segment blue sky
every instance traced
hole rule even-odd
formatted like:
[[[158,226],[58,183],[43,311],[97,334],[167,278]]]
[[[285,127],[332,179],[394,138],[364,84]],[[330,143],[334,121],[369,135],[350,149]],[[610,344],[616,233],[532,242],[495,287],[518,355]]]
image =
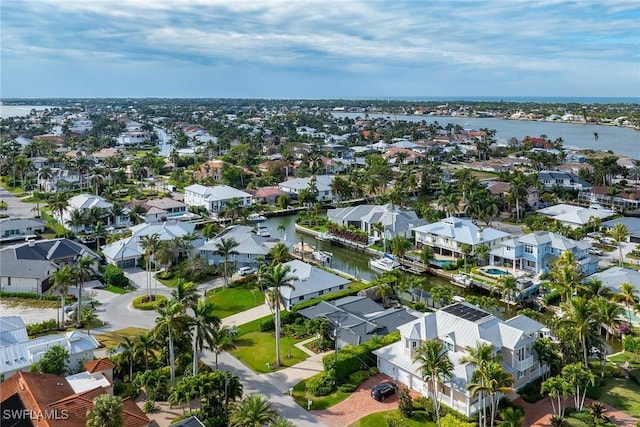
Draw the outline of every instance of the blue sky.
[[[455,0],[402,1],[200,0],[4,0],[0,4],[1,97],[227,97],[250,98],[349,98],[485,96],[640,97],[640,2],[627,0],[584,1],[534,0],[469,1]]]

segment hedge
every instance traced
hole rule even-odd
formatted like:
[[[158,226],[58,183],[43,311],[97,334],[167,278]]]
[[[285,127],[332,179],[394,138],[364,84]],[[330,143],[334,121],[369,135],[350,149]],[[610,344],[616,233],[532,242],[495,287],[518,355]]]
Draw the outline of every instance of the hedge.
[[[5,298],[11,298],[32,299],[39,300],[56,301],[60,301],[60,296],[45,294],[41,295],[36,293],[20,292],[0,292],[0,299]],[[67,298],[67,302],[71,299]]]
[[[55,319],[52,319],[44,321],[38,323],[26,325],[27,333],[30,337],[34,337],[52,331],[57,330],[58,326],[58,321]]]
[[[545,304],[549,305],[553,305],[560,301],[562,295],[562,291],[559,289],[554,289],[549,293],[544,296],[544,300]]]
[[[371,283],[353,282],[349,288],[315,298],[296,304],[292,309],[294,311],[313,306],[317,304],[322,301],[330,301],[338,299],[343,297],[356,295],[360,291],[375,286]]]
[[[338,351],[338,359],[336,364],[335,354],[330,354],[323,357],[323,365],[326,372],[331,369],[335,369],[335,378],[337,383],[343,383],[352,374],[360,370],[364,367],[369,368],[377,365],[376,358],[373,354],[373,351],[400,340],[400,334],[398,330],[388,335],[367,342],[356,346],[348,346]]]
[[[273,317],[271,317],[261,322],[259,326],[260,332],[266,332],[275,330],[275,321]]]
[[[623,340],[623,349],[628,352],[633,353],[640,354],[640,338],[636,338],[631,336],[625,336]]]
[[[132,304],[134,308],[142,310],[155,310],[159,305],[164,303],[168,299],[163,295],[156,295],[154,300],[149,301],[149,296],[145,295],[138,297],[134,299]]]

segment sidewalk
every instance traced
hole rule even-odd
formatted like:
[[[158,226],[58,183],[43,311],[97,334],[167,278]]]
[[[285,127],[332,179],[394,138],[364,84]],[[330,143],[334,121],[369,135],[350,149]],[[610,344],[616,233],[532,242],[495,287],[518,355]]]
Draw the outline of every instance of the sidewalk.
[[[226,317],[222,319],[222,324],[225,326],[238,326],[252,321],[272,314],[267,303],[261,305],[239,313]]]
[[[282,393],[289,393],[289,388],[293,387],[302,381],[324,371],[322,360],[327,353],[323,353],[317,354],[305,347],[304,345],[315,340],[315,337],[295,344],[296,347],[311,357],[293,366],[278,371],[259,375]]]

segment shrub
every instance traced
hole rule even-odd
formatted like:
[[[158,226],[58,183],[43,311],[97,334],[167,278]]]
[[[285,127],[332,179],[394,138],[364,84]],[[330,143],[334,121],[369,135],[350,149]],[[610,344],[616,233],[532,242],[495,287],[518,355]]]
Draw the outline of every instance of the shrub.
[[[367,370],[361,370],[355,372],[350,375],[349,376],[348,382],[355,385],[356,387],[363,383],[365,381],[373,375]]]
[[[135,399],[139,394],[140,392],[139,388],[130,383],[118,381],[114,386],[114,395],[118,396],[122,398],[130,397]]]
[[[153,413],[157,411],[158,411],[159,407],[154,402],[150,400],[146,400],[143,405],[143,411],[146,413]]]
[[[597,400],[599,399],[601,395],[601,391],[599,385],[594,385],[596,386],[591,386],[587,389],[586,393],[586,397],[592,399]]]
[[[313,306],[317,304],[321,301],[330,301],[344,297],[356,295],[360,291],[375,286],[371,283],[353,282],[349,288],[328,294],[302,302],[297,304],[293,307],[293,311],[296,311],[305,308]]]
[[[408,388],[402,387],[400,391],[400,395],[398,403],[400,412],[404,418],[410,418],[412,414],[413,410],[413,400],[409,393]]]
[[[354,392],[357,388],[358,387],[354,384],[350,383],[346,383],[344,384],[339,386],[338,389],[341,392],[346,393],[350,393]]]
[[[544,398],[540,391],[541,387],[542,379],[537,380],[529,383],[524,386],[519,392],[524,401],[530,403],[534,403]]]
[[[633,353],[640,353],[640,337],[638,338],[630,336],[625,336],[623,340],[623,346],[624,350]]]
[[[27,332],[30,337],[34,337],[39,335],[44,334],[50,331],[57,330],[58,324],[57,319],[51,319],[49,320],[33,324],[26,325]]]
[[[7,298],[33,299],[52,301],[60,301],[60,296],[44,294],[42,295],[36,293],[20,292],[0,292],[0,299]]]
[[[640,385],[640,369],[633,369],[628,372],[629,374],[629,378],[634,382],[639,385]]]
[[[298,319],[302,319],[302,315],[301,317],[298,313],[291,311],[282,311],[281,314],[281,323],[284,325],[292,324],[296,323]]]
[[[426,305],[422,302],[416,302],[413,304],[413,308],[417,311],[423,312],[427,311],[427,309]]]
[[[260,323],[260,331],[263,332],[271,331],[275,330],[275,320],[272,318],[270,318],[265,320]]]
[[[559,289],[554,289],[549,293],[544,296],[544,300],[545,304],[549,305],[553,305],[559,302],[561,298],[562,291]]]
[[[318,375],[307,381],[306,385],[309,392],[314,396],[318,397],[325,396],[333,392],[335,388],[335,373],[331,370]]]
[[[595,426],[595,422],[593,416],[587,412],[583,411],[584,412],[574,412],[569,415],[570,414],[567,415],[571,418],[576,419],[591,427]]]
[[[111,286],[115,286],[123,288],[128,285],[129,281],[125,276],[123,271],[115,265],[110,264],[105,267],[103,275],[104,280],[106,285]]]
[[[145,295],[137,297],[133,300],[132,304],[134,308],[141,310],[154,310],[160,305],[165,303],[167,299],[164,295],[154,295],[150,296]]]

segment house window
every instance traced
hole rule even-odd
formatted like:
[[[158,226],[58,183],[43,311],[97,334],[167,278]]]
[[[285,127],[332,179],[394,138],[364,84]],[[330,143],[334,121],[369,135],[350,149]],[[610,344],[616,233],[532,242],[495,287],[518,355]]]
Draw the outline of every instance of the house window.
[[[525,376],[525,371],[518,371],[517,374],[517,379],[519,380]]]
[[[408,350],[409,346],[409,341],[407,338],[405,341],[405,348],[407,348]]]
[[[534,253],[533,248],[533,246],[529,245],[525,245],[525,253],[532,254]]]
[[[304,296],[300,296],[299,298],[299,302],[300,301],[304,300]]]
[[[340,290],[344,289],[344,285],[340,285],[339,288]]]
[[[416,341],[412,341],[412,349],[416,350],[415,349],[417,348],[418,344],[418,342]]]
[[[526,348],[524,347],[522,347],[518,349],[518,361],[523,361],[526,357]]]
[[[509,246],[506,246],[506,251],[511,251],[513,248]]]
[[[322,290],[318,292],[318,295],[323,295],[324,294],[324,290],[323,292]]]
[[[445,341],[442,343],[444,344],[444,348],[448,351],[453,351],[454,349],[454,348],[453,344]]]

